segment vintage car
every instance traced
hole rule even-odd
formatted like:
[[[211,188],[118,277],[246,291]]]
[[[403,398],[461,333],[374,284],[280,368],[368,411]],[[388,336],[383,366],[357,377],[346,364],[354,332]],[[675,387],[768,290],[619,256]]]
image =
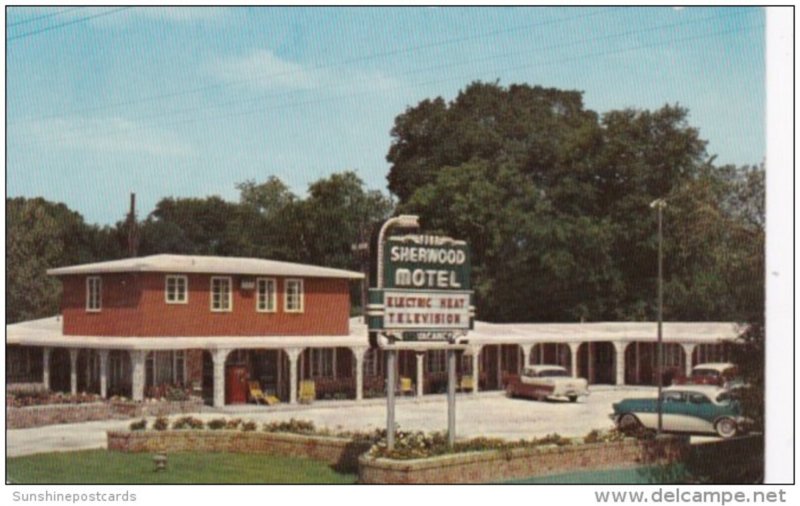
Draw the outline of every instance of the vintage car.
[[[662,430],[666,432],[697,434],[715,434],[726,439],[747,431],[752,422],[743,416],[739,402],[732,397],[730,391],[714,385],[683,385],[668,387],[662,391]],[[614,412],[610,416],[620,430],[627,433],[656,430],[658,425],[658,405],[657,398],[638,398],[623,400],[612,405]]]
[[[527,397],[538,400],[551,399],[567,399],[571,402],[576,402],[579,396],[585,396],[589,394],[587,380],[582,378],[573,378],[564,367],[556,365],[537,365],[525,367],[520,376],[508,376],[506,391],[507,397]]]
[[[694,366],[689,377],[678,377],[674,379],[673,384],[678,385],[685,384],[708,385],[714,385],[729,389],[735,389],[744,387],[744,383],[738,372],[737,368],[734,364],[725,362],[726,363],[702,363]]]

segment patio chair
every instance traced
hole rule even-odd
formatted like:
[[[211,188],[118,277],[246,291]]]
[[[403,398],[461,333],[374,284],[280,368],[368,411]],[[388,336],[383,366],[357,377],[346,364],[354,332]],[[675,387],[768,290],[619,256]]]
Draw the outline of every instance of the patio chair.
[[[469,391],[473,391],[474,387],[473,376],[462,376],[459,384],[459,388],[462,392]]]
[[[316,399],[316,391],[315,384],[313,380],[305,380],[300,382],[300,388],[298,401],[302,403],[310,403]]]
[[[401,395],[413,395],[413,384],[411,378],[407,377],[400,377],[400,391]]]
[[[257,381],[252,381],[248,383],[249,391],[250,398],[257,404],[269,404],[266,397]]]

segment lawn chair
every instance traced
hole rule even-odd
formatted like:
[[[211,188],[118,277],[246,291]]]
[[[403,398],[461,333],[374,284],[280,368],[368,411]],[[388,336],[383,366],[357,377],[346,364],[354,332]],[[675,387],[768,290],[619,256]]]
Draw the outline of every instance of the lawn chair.
[[[310,403],[316,399],[316,391],[315,384],[313,380],[305,380],[300,382],[300,389],[298,402],[302,403]]]
[[[257,404],[269,404],[265,395],[261,389],[260,384],[256,381],[252,381],[248,383],[249,389],[249,394],[251,399]]]
[[[413,395],[413,386],[411,378],[405,377],[400,377],[400,395]]]

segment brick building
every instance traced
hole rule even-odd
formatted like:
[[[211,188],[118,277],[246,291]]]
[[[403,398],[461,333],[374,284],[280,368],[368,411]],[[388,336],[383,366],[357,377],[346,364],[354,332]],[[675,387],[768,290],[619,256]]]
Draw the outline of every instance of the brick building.
[[[53,390],[129,396],[137,400],[163,395],[168,386],[191,388],[216,406],[247,401],[247,383],[257,381],[263,390],[287,402],[297,402],[300,381],[314,381],[317,398],[361,398],[384,395],[383,353],[368,347],[367,330],[361,318],[351,318],[350,296],[352,285],[363,280],[361,273],[323,267],[259,259],[169,255],[158,255],[52,269],[47,273],[60,278],[63,288],[61,315],[7,326],[7,383],[38,382]],[[478,322],[468,336],[469,347],[458,359],[458,377],[470,379],[471,391],[502,389],[508,374],[516,374],[525,363],[556,363],[596,384],[654,384],[655,322],[497,324]],[[682,373],[698,362],[725,360],[728,346],[740,332],[734,323],[664,323],[665,363],[670,374]],[[445,350],[430,350],[423,353],[400,351],[399,374],[417,395],[445,390],[446,383]]]

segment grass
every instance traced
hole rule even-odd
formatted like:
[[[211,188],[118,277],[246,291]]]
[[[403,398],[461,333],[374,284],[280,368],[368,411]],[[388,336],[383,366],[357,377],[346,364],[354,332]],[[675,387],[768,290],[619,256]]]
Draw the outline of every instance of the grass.
[[[351,484],[356,482],[357,475],[338,473],[325,463],[304,458],[282,457],[263,455],[224,453],[177,453],[169,455],[168,471],[154,472],[153,455],[148,453],[125,453],[102,450],[89,450],[76,452],[50,453],[7,459],[6,471],[8,483],[31,484]]]

